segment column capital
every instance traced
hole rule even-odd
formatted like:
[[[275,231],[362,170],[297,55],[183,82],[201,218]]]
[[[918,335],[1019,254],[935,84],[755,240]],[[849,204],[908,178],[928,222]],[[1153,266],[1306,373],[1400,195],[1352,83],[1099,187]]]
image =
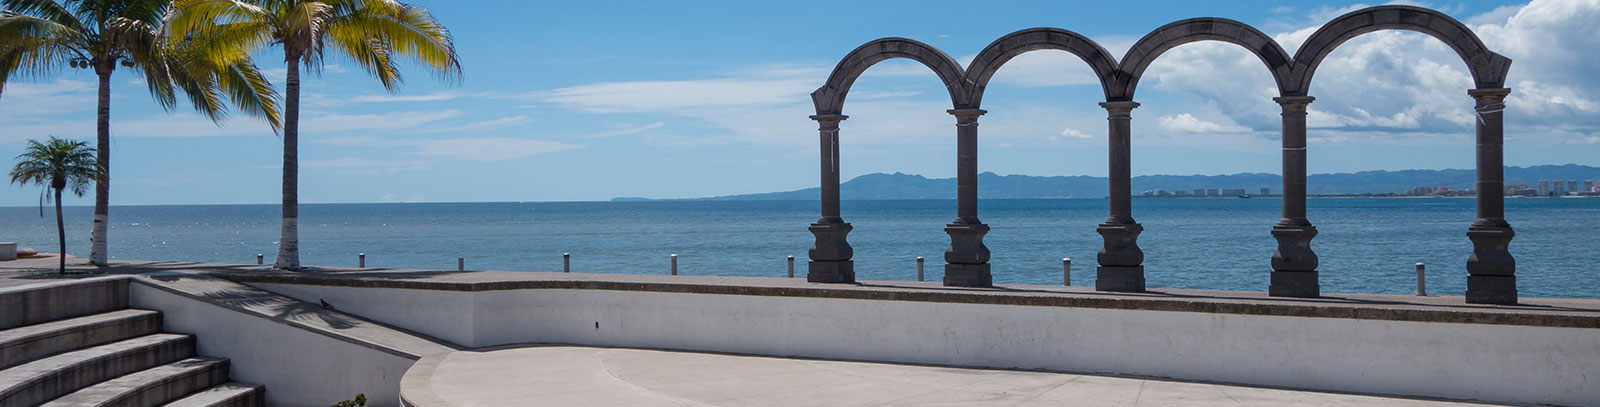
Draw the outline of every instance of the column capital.
[[[1497,103],[1503,101],[1505,97],[1511,93],[1511,89],[1507,88],[1479,88],[1467,90],[1469,95],[1481,102]]]
[[[1296,111],[1304,111],[1309,104],[1313,102],[1316,98],[1309,96],[1284,96],[1273,98],[1273,101],[1281,105],[1285,111],[1295,110]]]
[[[1109,113],[1113,116],[1129,116],[1132,110],[1140,106],[1139,103],[1132,101],[1110,101],[1098,103],[1099,105],[1108,110]]]
[[[813,115],[808,117],[819,123],[819,129],[825,131],[836,131],[839,127],[840,122],[848,118],[848,116],[837,114],[826,114],[822,115]]]
[[[950,109],[946,112],[956,117],[959,123],[966,123],[975,122],[979,116],[987,113],[986,110],[975,108],[960,108],[956,109]]]

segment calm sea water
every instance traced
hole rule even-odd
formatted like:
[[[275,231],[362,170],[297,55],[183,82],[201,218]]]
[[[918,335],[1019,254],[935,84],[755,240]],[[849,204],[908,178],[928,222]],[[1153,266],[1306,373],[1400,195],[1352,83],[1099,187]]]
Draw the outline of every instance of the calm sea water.
[[[816,202],[787,201],[711,202],[650,202],[367,204],[321,204],[301,206],[302,261],[309,266],[355,266],[357,253],[366,253],[368,267],[455,269],[457,257],[465,257],[468,269],[560,271],[562,252],[571,252],[574,272],[667,274],[669,254],[679,254],[680,273],[694,275],[784,276],[786,255],[797,256],[797,274],[804,275],[806,251],[813,239],[805,227],[817,217]],[[1465,261],[1472,248],[1464,233],[1475,214],[1472,199],[1310,199],[1310,216],[1321,232],[1312,245],[1320,256],[1323,292],[1414,293],[1414,262],[1428,263],[1430,293],[1461,295],[1465,288]],[[1147,228],[1138,241],[1146,254],[1147,278],[1151,287],[1265,291],[1275,241],[1267,234],[1280,212],[1278,199],[1134,199],[1134,215]],[[113,258],[247,263],[263,252],[270,264],[278,235],[278,208],[274,205],[113,207],[110,249]],[[1102,242],[1094,227],[1107,216],[1104,200],[981,200],[980,218],[993,228],[984,241],[991,248],[994,279],[999,284],[1060,284],[1060,258],[1074,258],[1073,284],[1092,284],[1096,253]],[[1529,297],[1600,297],[1600,199],[1508,199],[1506,212],[1518,235],[1510,247],[1518,261],[1519,291]],[[942,227],[955,217],[954,200],[844,201],[843,216],[856,228],[848,237],[854,248],[858,278],[868,280],[915,280],[915,256],[925,256],[929,281],[941,280],[944,248],[949,244]],[[56,241],[53,213],[41,218],[36,207],[0,207],[0,240],[54,252]],[[87,256],[91,207],[71,207],[67,208],[69,253]]]

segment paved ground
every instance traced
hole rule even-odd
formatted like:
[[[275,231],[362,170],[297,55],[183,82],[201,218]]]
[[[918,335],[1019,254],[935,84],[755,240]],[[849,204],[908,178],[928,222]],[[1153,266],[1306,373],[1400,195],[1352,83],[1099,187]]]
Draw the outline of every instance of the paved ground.
[[[553,346],[450,353],[437,361],[437,365],[408,372],[402,392],[413,401],[431,401],[418,407],[538,405],[545,406],[1134,406],[1286,406],[1455,406],[1475,404],[1259,388],[1105,376],[775,358],[632,349]]]
[[[74,256],[67,256],[68,275],[57,275],[60,259],[52,254],[50,257],[36,257],[4,261],[0,261],[0,288],[37,283],[56,281],[67,279],[88,277],[97,270],[93,267],[81,265],[86,262]]]

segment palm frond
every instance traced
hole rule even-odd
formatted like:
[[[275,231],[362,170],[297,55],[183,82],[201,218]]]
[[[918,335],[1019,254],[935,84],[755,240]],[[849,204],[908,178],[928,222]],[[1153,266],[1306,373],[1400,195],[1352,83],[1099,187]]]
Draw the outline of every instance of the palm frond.
[[[71,59],[84,56],[79,50],[81,43],[71,28],[46,19],[31,16],[12,14],[0,18],[0,90],[14,76],[33,78],[48,75]]]
[[[399,82],[398,70],[393,65],[394,56],[412,57],[421,65],[432,69],[440,78],[450,82],[460,79],[461,67],[450,33],[424,8],[388,0],[346,0],[362,3],[363,7],[339,16],[328,23],[329,34],[340,48],[365,69],[379,78],[389,90],[394,90],[393,84]],[[357,42],[355,38],[366,38],[367,45]]]
[[[88,27],[73,13],[54,0],[0,0],[0,9],[4,9],[0,14],[10,13],[17,15],[33,16],[66,26],[75,31],[89,31]]]
[[[222,69],[218,84],[222,91],[228,94],[233,104],[246,114],[260,118],[268,122],[276,133],[282,130],[282,119],[278,103],[279,95],[268,79],[259,70],[252,60],[245,58],[237,60]]]

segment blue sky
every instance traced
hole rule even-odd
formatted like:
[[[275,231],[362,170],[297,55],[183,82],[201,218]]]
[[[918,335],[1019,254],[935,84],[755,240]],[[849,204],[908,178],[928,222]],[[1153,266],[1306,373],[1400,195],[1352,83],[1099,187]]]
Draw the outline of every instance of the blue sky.
[[[835,62],[861,43],[885,36],[909,37],[936,46],[965,63],[992,40],[1012,31],[1039,26],[1069,29],[1093,38],[1119,57],[1137,38],[1170,21],[1205,16],[1239,19],[1275,37],[1291,54],[1316,27],[1338,15],[1370,4],[1339,2],[1006,2],[985,6],[970,2],[668,2],[420,1],[454,32],[466,77],[457,87],[436,83],[426,71],[407,70],[407,83],[393,95],[346,61],[332,59],[320,78],[306,81],[301,139],[301,202],[573,201],[629,196],[675,198],[775,191],[816,187],[818,150],[808,93],[822,85]],[[1311,89],[1310,171],[1316,173],[1418,168],[1471,168],[1474,162],[1470,86],[1465,65],[1442,43],[1418,33],[1378,32],[1353,39],[1325,60]],[[1409,3],[1435,8],[1469,24],[1492,49],[1513,59],[1506,124],[1508,165],[1600,164],[1600,43],[1600,0],[1535,1],[1531,2]],[[1151,65],[1141,85],[1133,120],[1134,174],[1279,173],[1279,117],[1270,76],[1254,56],[1231,44],[1195,43],[1173,49]],[[219,126],[183,109],[169,114],[159,109],[129,71],[113,77],[113,204],[277,203],[282,141],[259,121],[240,116]],[[1106,172],[1105,113],[1099,88],[1084,63],[1061,51],[1023,54],[1000,70],[988,90],[980,125],[979,169],[1003,174],[1103,176]],[[914,62],[895,59],[873,67],[852,89],[841,134],[843,176],[896,171],[944,178],[955,175],[954,120],[942,87],[932,73]],[[93,141],[94,77],[77,69],[50,78],[12,82],[0,97],[0,157],[15,157],[26,139],[52,135]],[[37,189],[0,186],[0,206],[35,206]],[[257,57],[270,78],[282,82],[281,54]]]

